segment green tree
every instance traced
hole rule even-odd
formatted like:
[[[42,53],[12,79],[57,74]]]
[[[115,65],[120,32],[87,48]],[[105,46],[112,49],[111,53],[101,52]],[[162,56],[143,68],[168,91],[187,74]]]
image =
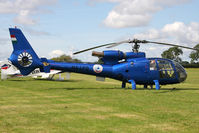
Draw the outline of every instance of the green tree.
[[[61,55],[61,56],[50,59],[53,60],[57,62],[73,62],[78,63],[76,62],[81,62],[81,60],[77,59],[73,59],[72,57],[65,55]]]
[[[165,51],[161,54],[162,58],[165,58],[173,60],[180,63],[181,61],[182,63],[182,60],[179,56],[183,54],[182,48],[181,50],[179,47],[173,47],[169,48],[169,49]]]
[[[197,44],[194,48],[198,49],[197,51],[192,51],[190,55],[189,56],[191,59],[191,63],[193,63],[199,61],[199,48],[199,44]]]
[[[102,58],[99,58],[98,61],[92,63],[97,64],[103,64],[104,62],[103,63]]]

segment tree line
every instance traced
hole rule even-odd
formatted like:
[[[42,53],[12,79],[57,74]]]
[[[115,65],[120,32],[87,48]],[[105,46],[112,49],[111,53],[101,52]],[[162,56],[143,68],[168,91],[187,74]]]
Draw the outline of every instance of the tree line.
[[[79,63],[83,62],[80,60],[75,58],[74,60],[71,56],[70,56],[63,54],[65,55],[62,55],[58,57],[51,58],[51,60],[58,62],[68,62]]]
[[[186,61],[183,61],[180,57],[180,55],[183,55],[183,52],[181,48],[177,47],[173,47],[169,48],[168,50],[166,50],[161,54],[162,58],[170,59],[175,61],[179,63],[185,67],[189,68],[190,67],[197,68],[195,67],[199,68],[199,50],[192,51],[189,56],[190,60],[191,58],[190,62]],[[199,44],[198,44],[193,48],[199,49]]]

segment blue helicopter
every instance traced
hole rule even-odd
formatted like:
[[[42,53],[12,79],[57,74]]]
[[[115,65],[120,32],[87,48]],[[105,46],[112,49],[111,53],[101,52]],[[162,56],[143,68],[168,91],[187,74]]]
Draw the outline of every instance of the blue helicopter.
[[[12,44],[14,49],[9,59],[12,63],[15,66],[19,69],[22,75],[27,75],[37,68],[42,72],[50,73],[50,69],[59,70],[63,72],[72,72],[92,75],[96,75],[98,77],[107,77],[118,80],[122,81],[122,88],[126,88],[126,83],[132,83],[132,89],[136,89],[136,84],[144,85],[146,89],[148,85],[152,86],[155,85],[157,90],[159,90],[161,85],[180,83],[187,79],[187,74],[184,68],[178,63],[168,59],[158,58],[146,58],[145,53],[137,51],[139,50],[140,43],[152,43],[180,47],[194,50],[198,50],[193,48],[171,44],[166,43],[154,42],[143,40],[138,40],[136,39],[132,40],[128,40],[120,42],[101,45],[74,53],[74,54],[78,54],[86,51],[101,47],[109,47],[109,48],[117,46],[124,43],[129,43],[133,44],[133,52],[127,52],[125,53],[121,51],[112,50],[108,50],[101,52],[93,52],[92,55],[101,58],[104,64],[96,64],[74,63],[57,62],[43,58],[39,58],[23,34],[21,30],[15,27],[16,28],[9,28]]]

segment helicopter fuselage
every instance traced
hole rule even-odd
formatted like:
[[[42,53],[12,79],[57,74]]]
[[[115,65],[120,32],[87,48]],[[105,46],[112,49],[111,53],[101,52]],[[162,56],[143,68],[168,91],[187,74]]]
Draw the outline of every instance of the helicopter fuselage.
[[[62,71],[80,73],[84,74],[95,75],[101,77],[107,77],[111,78],[125,82],[130,82],[130,80],[134,80],[136,84],[150,85],[155,84],[153,80],[158,80],[160,85],[180,83],[185,80],[187,76],[186,72],[181,65],[170,60],[161,58],[135,58],[130,60],[121,62],[117,64],[113,65],[97,64],[75,63],[63,63],[51,61],[50,60],[48,61],[51,68],[52,69],[60,70]]]

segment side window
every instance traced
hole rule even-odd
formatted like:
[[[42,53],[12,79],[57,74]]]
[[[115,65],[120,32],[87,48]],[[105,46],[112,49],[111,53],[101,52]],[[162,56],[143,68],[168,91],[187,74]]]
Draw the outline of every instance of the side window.
[[[158,60],[157,63],[158,61],[159,70],[172,70],[173,69],[171,63],[169,61],[163,60]]]
[[[156,61],[154,60],[150,60],[150,70],[157,70],[156,63]]]
[[[159,69],[160,78],[175,78],[175,74],[172,66],[170,62],[166,60],[159,60],[157,61]]]

